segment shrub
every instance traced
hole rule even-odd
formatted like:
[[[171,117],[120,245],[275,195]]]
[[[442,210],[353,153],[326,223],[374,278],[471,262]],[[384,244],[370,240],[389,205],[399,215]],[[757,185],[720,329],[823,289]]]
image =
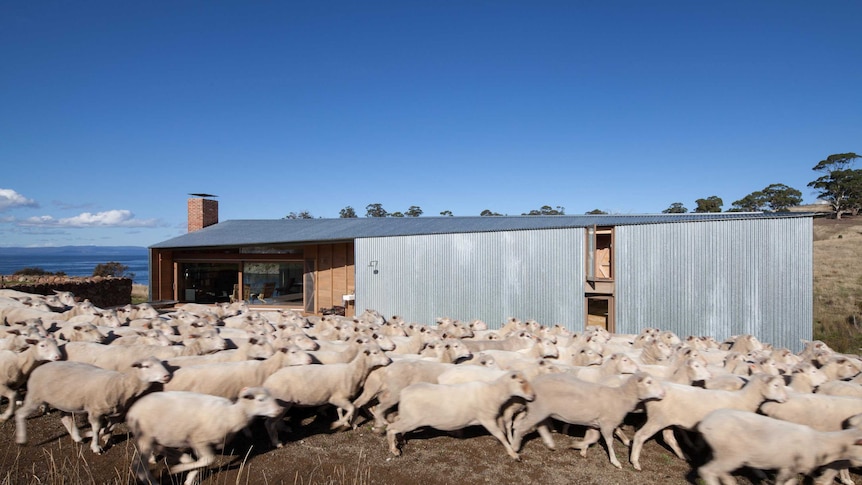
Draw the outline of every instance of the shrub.
[[[93,276],[112,277],[117,277],[119,278],[124,277],[133,278],[135,275],[127,273],[129,267],[118,262],[99,263],[94,269]]]
[[[14,272],[13,275],[22,276],[38,276],[53,275],[53,273],[47,271],[42,268],[38,267],[27,267]]]

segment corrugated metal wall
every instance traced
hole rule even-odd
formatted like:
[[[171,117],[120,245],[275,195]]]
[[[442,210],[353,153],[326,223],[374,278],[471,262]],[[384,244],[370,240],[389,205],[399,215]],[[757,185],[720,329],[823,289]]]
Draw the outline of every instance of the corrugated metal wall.
[[[466,321],[478,318],[497,329],[507,318],[534,319],[546,325],[562,324],[573,330],[583,329],[584,243],[584,229],[567,229],[473,233],[356,239],[356,310],[375,309],[386,316],[399,315],[410,321],[432,325],[438,317],[446,316]]]
[[[752,334],[764,342],[797,351],[801,348],[800,339],[812,339],[813,299],[813,250],[811,218],[755,220],[621,226],[616,227],[616,330],[621,333],[636,333],[647,325],[669,330],[681,335],[711,335],[719,339],[739,334]]]

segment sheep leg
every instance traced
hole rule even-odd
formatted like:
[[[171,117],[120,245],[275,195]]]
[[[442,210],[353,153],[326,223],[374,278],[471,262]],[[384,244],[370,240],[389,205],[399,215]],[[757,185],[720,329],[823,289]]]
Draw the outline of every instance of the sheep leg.
[[[662,437],[665,442],[680,459],[685,459],[685,456],[677,440],[676,440],[673,427],[668,427],[662,431]]]
[[[152,440],[148,439],[144,436],[139,436],[137,442],[138,453],[136,459],[133,460],[132,469],[135,475],[137,483],[153,484],[158,483],[154,476],[150,473],[147,462],[154,462],[154,456],[152,452],[153,446]]]
[[[401,456],[401,451],[399,447],[399,442],[398,438],[400,434],[403,441],[403,434],[410,430],[401,431],[398,425],[402,422],[398,419],[397,421],[389,425],[386,431],[387,441],[389,446],[390,452],[396,456]]]
[[[699,468],[698,473],[700,477],[704,482],[705,485],[720,485],[719,476],[723,476],[726,472],[719,469],[717,461],[713,460]]]
[[[101,454],[103,450],[101,446],[102,429],[100,415],[95,412],[89,412],[89,422],[91,426],[92,433],[91,450],[96,454]]]
[[[18,396],[16,391],[4,385],[0,385],[0,396],[6,397],[9,402],[7,409],[0,417],[0,423],[3,423],[9,419],[15,412],[17,397]]]
[[[776,485],[794,485],[797,483],[796,474],[787,468],[780,468],[776,476],[775,481]]]
[[[521,443],[524,435],[535,428],[541,422],[545,428],[544,433],[540,431],[543,440],[549,448],[554,449],[553,439],[550,439],[550,446],[545,437],[550,437],[550,432],[547,430],[550,423],[547,419],[547,415],[536,411],[532,412],[528,411],[524,414],[522,414],[515,426],[515,430],[513,434],[512,447],[515,451],[520,451]]]
[[[170,473],[175,474],[183,472],[207,467],[214,463],[216,457],[210,445],[199,445],[193,447],[194,452],[198,459],[194,461],[186,463],[181,463],[170,467]]]
[[[625,446],[629,446],[631,442],[631,441],[627,436],[622,430],[620,427],[617,427],[614,432],[614,433],[621,441]]]
[[[586,456],[587,449],[593,444],[597,442],[601,436],[600,431],[594,428],[588,428],[582,440],[575,444],[570,446],[571,448],[579,450],[582,457]]]
[[[32,412],[41,405],[41,403],[33,402],[29,402],[25,400],[24,404],[18,411],[15,416],[16,424],[16,443],[22,445],[27,443],[27,419]],[[1,419],[0,422],[4,422]]]
[[[61,412],[61,422],[64,426],[69,434],[72,438],[74,442],[78,443],[82,442],[83,439],[77,426],[74,415],[66,412]]]
[[[546,447],[552,450],[556,449],[555,441],[554,441],[550,426],[551,425],[549,420],[545,420],[537,426],[537,430],[542,440]]]
[[[337,412],[339,416],[338,420],[332,424],[331,429],[335,429],[343,426],[345,427],[349,427],[355,412],[355,408],[349,399],[336,398],[329,401],[337,407]]]
[[[272,445],[278,448],[282,448],[283,446],[278,437],[278,427],[284,418],[291,406],[288,404],[276,417],[267,417],[265,421],[265,426]]]
[[[644,442],[653,436],[655,433],[664,428],[663,424],[656,424],[656,421],[650,421],[648,420],[635,434],[632,440],[630,461],[636,470],[641,470],[641,466],[639,462],[639,458]]]
[[[490,433],[501,442],[510,457],[516,460],[520,460],[518,453],[514,450],[507,440],[504,432],[498,425],[496,418],[486,419],[479,419],[480,422],[485,428]]]
[[[614,427],[603,426],[601,429],[601,435],[604,440],[607,447],[610,460],[613,465],[619,469],[623,468],[621,464],[616,456],[613,446],[614,440],[613,441],[615,425]]]

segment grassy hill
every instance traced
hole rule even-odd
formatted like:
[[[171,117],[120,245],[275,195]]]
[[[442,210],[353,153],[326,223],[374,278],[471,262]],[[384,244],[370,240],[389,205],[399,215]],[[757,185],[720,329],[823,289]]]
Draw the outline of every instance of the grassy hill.
[[[814,299],[813,303],[814,337],[825,342],[836,350],[853,353],[859,353],[862,346],[862,216],[851,217],[846,216],[840,220],[825,218],[815,218],[813,226],[813,247]]]

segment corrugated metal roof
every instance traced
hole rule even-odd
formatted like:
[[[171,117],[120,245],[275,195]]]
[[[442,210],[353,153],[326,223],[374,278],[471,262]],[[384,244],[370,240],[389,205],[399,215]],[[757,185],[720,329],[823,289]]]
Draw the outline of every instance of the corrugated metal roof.
[[[325,242],[351,240],[359,238],[499,231],[531,230],[599,226],[611,226],[751,219],[813,217],[812,213],[753,213],[727,212],[720,213],[613,215],[449,217],[359,218],[249,220],[230,220],[190,233],[155,244],[149,247],[162,249],[171,248],[212,247]]]

